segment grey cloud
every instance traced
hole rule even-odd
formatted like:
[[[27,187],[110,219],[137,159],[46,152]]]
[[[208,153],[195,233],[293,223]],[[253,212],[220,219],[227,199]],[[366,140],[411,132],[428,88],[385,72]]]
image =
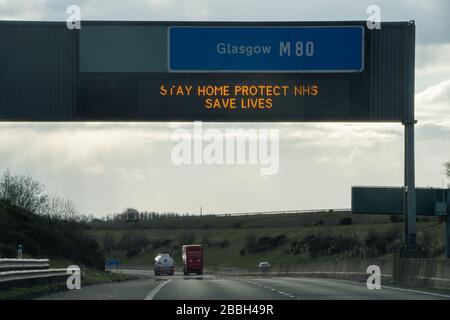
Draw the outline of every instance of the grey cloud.
[[[416,118],[420,121],[439,123],[449,126],[450,122],[450,79],[449,79],[436,85],[432,86],[417,94],[415,98],[416,112]]]
[[[383,126],[367,125],[284,124],[272,126],[281,129],[280,170],[278,175],[267,177],[260,176],[259,167],[247,165],[241,166],[176,166],[170,162],[170,154],[173,144],[168,137],[172,129],[161,129],[159,124],[148,124],[144,129],[128,128],[122,123],[117,130],[111,123],[105,128],[87,128],[81,123],[76,130],[64,127],[42,130],[20,126],[14,129],[10,124],[6,127],[0,126],[0,168],[8,167],[15,172],[30,174],[46,184],[49,191],[72,199],[83,212],[101,215],[131,206],[147,210],[197,212],[199,206],[203,206],[207,212],[333,207],[349,207],[349,193],[351,184],[402,184],[402,125]],[[443,138],[449,140],[448,131],[437,129],[431,125],[417,128],[418,152],[418,163],[426,163],[426,168],[418,168],[418,184],[435,184],[442,176],[440,164],[450,156],[445,146],[425,153],[420,148],[428,148],[431,143],[436,144]],[[153,131],[160,132],[163,138],[147,135]],[[245,128],[260,126],[257,124],[239,124]],[[216,127],[223,130],[229,127],[225,123]]]
[[[45,1],[33,0],[24,1],[4,0],[0,5],[0,18],[5,19],[58,20],[63,21],[66,17],[65,11],[68,5],[75,4],[80,6],[82,10],[82,19],[89,20],[203,20],[222,21],[238,20],[247,21],[270,21],[353,20],[367,20],[366,8],[370,5],[378,5],[381,10],[382,21],[400,21],[416,20],[417,28],[417,38],[419,43],[439,43],[450,42],[450,36],[448,32],[450,25],[447,15],[450,10],[450,2],[446,0],[402,0],[398,1],[382,0],[375,1],[369,0],[358,1],[350,0],[337,1],[327,0],[306,1],[288,0],[282,2],[273,0],[245,1],[230,0],[226,1],[194,0],[154,0],[114,1],[100,0],[96,1],[50,0]]]

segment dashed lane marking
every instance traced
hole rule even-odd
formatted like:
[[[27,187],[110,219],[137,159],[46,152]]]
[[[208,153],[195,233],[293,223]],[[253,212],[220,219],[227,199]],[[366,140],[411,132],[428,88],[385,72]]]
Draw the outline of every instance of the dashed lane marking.
[[[247,282],[245,283],[251,284],[262,287],[266,289],[288,297],[294,299],[301,300],[300,298],[293,295],[287,292],[279,291],[269,286],[265,285],[264,284],[252,281],[244,280],[240,280],[243,282]]]

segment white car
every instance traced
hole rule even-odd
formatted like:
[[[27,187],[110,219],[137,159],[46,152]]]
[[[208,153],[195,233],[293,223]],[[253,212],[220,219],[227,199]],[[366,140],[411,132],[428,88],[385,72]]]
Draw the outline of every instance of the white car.
[[[270,268],[271,268],[271,264],[269,262],[263,261],[264,262],[259,262],[258,267],[258,268],[262,270],[266,270]]]

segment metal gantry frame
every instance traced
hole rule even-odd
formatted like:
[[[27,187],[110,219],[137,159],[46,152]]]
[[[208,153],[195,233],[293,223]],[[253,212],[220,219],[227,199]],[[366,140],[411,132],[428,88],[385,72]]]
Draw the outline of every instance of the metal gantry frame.
[[[416,249],[416,200],[415,177],[414,141],[414,126],[416,121],[412,121],[410,122],[404,123],[405,129],[404,162],[404,216],[405,238],[405,242],[407,249]]]
[[[418,122],[415,120],[414,103],[415,81],[414,71],[415,73],[415,54],[414,50],[408,56],[409,61],[407,62],[410,66],[406,70],[408,80],[405,84],[407,87],[407,100],[405,114],[405,121],[403,121],[404,129],[404,212],[405,234],[405,242],[407,249],[416,249],[416,200],[415,177],[415,154],[414,149],[415,143],[414,134],[415,124]],[[415,48],[415,36],[406,39],[410,48]],[[414,21],[410,21],[409,24],[414,24]]]

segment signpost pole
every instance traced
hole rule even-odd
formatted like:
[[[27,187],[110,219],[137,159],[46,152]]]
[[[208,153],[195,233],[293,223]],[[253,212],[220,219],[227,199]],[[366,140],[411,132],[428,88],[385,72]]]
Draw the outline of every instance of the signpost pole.
[[[405,232],[405,241],[407,249],[414,249],[416,246],[416,207],[415,184],[415,172],[414,149],[414,121],[404,123],[405,129],[405,159],[404,196],[404,210]]]
[[[404,170],[404,210],[405,232],[405,241],[407,249],[416,249],[416,201],[415,178],[414,142],[414,126],[416,122],[415,120],[414,103],[414,80],[415,60],[414,49],[407,55],[409,67],[405,71],[408,75],[406,84],[408,89],[407,98],[408,99],[406,108],[404,125],[405,127],[405,131]],[[409,48],[415,48],[415,31],[406,40],[409,44]],[[414,21],[410,21],[409,24],[414,27]]]

